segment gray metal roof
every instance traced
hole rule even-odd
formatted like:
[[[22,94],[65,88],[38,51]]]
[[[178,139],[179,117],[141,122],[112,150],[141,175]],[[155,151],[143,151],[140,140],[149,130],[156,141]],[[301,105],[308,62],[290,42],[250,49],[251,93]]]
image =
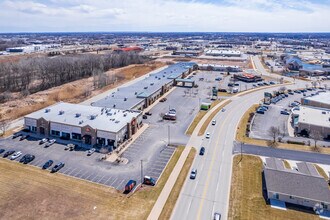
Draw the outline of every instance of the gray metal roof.
[[[278,170],[284,170],[285,168],[282,160],[276,158],[270,157],[272,158],[266,158],[266,165],[269,169],[270,168]]]
[[[139,111],[132,111],[107,108],[96,107],[83,105],[60,102],[60,103],[53,105],[41,110],[37,111],[25,116],[27,118],[38,119],[43,118],[48,121],[79,127],[83,127],[88,125],[95,129],[103,130],[104,131],[117,132],[127,125],[127,123],[131,122],[132,118],[140,115],[142,113]]]
[[[299,173],[285,171],[272,169],[266,167],[264,170],[265,179],[267,190],[273,192],[281,194],[289,195],[290,196],[308,199],[321,202],[330,203],[330,191],[327,183],[324,178],[307,175]]]
[[[114,104],[116,107],[114,108],[125,109],[131,109],[139,104],[144,101],[144,98],[149,96],[160,90],[162,86],[172,82],[174,78],[175,79],[179,77],[182,73],[186,71],[190,68],[197,64],[193,62],[181,62],[171,65],[166,68],[155,73],[151,74],[146,78],[135,83],[129,86],[117,88],[119,89],[115,92],[110,94],[106,97],[93,103],[93,106],[106,107],[113,108]]]
[[[317,177],[321,177],[317,170],[316,169],[313,165],[314,164],[303,162],[299,162],[301,163],[297,163],[297,167],[299,171],[300,172],[304,174]]]
[[[330,104],[330,92],[322,92],[317,95],[303,98],[303,99],[311,101],[314,101],[326,104]]]

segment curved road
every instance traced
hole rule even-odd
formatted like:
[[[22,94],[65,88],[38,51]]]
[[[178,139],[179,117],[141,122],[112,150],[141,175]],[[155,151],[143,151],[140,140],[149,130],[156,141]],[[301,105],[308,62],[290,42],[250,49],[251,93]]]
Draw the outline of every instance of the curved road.
[[[217,122],[216,126],[209,125],[206,132],[210,132],[212,138],[208,139],[202,137],[192,136],[189,143],[199,151],[200,147],[204,146],[206,149],[204,157],[197,155],[193,163],[192,168],[197,168],[197,176],[195,180],[191,180],[188,175],[177,202],[171,217],[172,220],[195,219],[201,220],[212,219],[214,212],[218,212],[222,214],[222,219],[227,219],[231,178],[232,164],[232,154],[237,127],[240,120],[243,115],[253,104],[258,103],[263,97],[265,91],[271,92],[277,88],[269,88],[267,89],[259,90],[252,93],[241,96],[231,97],[232,102],[227,105],[225,112],[219,112],[214,118]],[[259,58],[255,56],[253,59],[257,71],[263,75],[279,76],[274,74],[270,74],[265,70],[260,62]],[[306,81],[295,80],[295,85],[285,86],[288,88],[305,88]],[[292,81],[292,78],[285,77],[285,80]]]

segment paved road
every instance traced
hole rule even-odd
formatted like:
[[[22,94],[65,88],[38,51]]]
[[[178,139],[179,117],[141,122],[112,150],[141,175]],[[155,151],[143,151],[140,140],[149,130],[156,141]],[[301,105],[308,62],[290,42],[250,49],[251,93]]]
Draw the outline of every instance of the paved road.
[[[214,211],[222,214],[222,219],[227,219],[228,208],[231,177],[232,161],[232,150],[234,146],[235,135],[237,126],[241,118],[251,105],[258,103],[263,97],[265,91],[271,92],[276,88],[267,88],[269,89],[260,90],[243,96],[231,97],[232,102],[225,107],[227,111],[218,113],[215,117],[217,121],[216,126],[210,125],[207,130],[211,135],[210,140],[203,137],[191,137],[192,141],[188,141],[199,150],[202,145],[206,148],[206,154],[203,156],[196,156],[194,161],[192,167],[197,169],[197,176],[195,180],[190,180],[188,175],[170,219],[178,220],[187,219],[212,219]],[[264,75],[270,75],[264,69],[257,57],[253,57],[256,63],[256,68]],[[306,82],[296,80],[294,85],[288,86],[289,88],[304,87]],[[289,77],[288,81],[293,81]]]
[[[284,159],[292,160],[309,162],[313,163],[317,163],[330,165],[330,155],[317,153],[309,152],[298,151],[282,149],[266,147],[257,146],[253,145],[246,145],[246,144],[242,146],[242,153],[245,154],[250,154],[269,157],[274,157]],[[239,154],[241,151],[241,145],[238,143],[236,143],[233,150],[233,154]]]

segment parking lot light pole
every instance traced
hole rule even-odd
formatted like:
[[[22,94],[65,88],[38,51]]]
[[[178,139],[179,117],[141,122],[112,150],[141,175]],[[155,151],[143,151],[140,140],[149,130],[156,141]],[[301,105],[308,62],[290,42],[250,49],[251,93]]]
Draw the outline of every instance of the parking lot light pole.
[[[142,188],[143,178],[143,160],[139,160],[141,161],[141,186]]]
[[[168,147],[170,144],[170,125],[168,125]]]

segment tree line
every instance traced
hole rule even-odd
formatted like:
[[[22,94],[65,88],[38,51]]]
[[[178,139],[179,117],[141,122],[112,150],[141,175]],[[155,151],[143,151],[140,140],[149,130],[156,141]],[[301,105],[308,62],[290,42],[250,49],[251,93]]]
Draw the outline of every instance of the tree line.
[[[96,54],[91,54],[69,55],[53,57],[43,57],[25,58],[15,62],[0,63],[0,94],[1,92],[0,102],[6,101],[11,92],[20,92],[24,95],[33,93],[80,79],[93,76],[97,79],[103,79],[104,72],[112,68],[117,68],[126,66],[132,64],[141,64],[149,59],[133,52],[130,53],[111,53],[102,55]]]

